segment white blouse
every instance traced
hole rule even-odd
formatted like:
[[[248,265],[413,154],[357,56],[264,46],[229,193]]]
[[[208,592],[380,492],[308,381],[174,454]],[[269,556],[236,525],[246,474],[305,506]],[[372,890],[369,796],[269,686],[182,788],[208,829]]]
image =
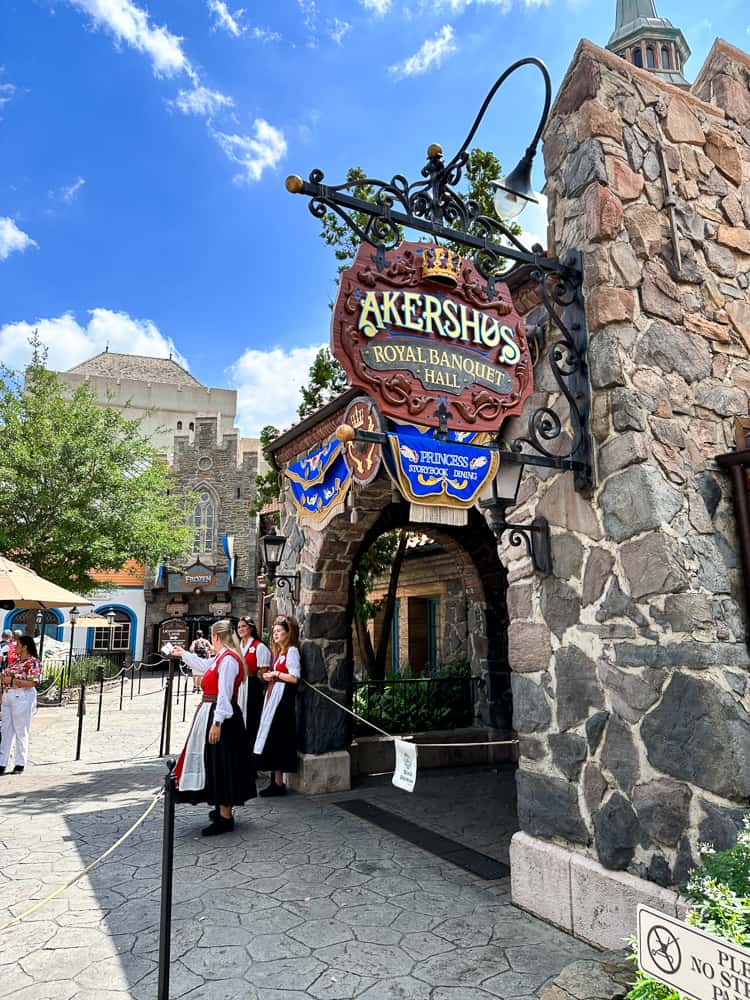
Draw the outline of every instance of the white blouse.
[[[232,699],[234,688],[234,684],[239,672],[239,664],[234,655],[227,653],[221,657],[218,669],[218,694],[214,718],[214,722],[220,723],[229,718],[233,715]]]

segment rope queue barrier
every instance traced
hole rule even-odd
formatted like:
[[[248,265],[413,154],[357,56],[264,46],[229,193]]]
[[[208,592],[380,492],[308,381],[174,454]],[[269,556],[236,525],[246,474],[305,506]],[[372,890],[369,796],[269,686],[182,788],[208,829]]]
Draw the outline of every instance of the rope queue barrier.
[[[473,747],[485,747],[515,745],[519,742],[517,738],[508,740],[471,742],[442,743],[413,743],[413,738],[408,736],[396,737],[353,711],[323,692],[301,677],[302,684],[346,713],[361,723],[368,726],[384,736],[392,740],[399,739],[410,742],[419,749]]]
[[[0,934],[15,924],[24,920],[39,909],[63,893],[90,872],[107,858],[132,835],[151,813],[165,793],[163,789],[152,793],[152,801],[143,813],[120,838],[97,858],[64,884],[0,927]]]

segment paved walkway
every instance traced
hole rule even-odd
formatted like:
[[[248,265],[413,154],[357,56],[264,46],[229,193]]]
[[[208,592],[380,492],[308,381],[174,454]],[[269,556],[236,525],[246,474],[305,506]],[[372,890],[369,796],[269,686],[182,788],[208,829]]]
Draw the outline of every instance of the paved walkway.
[[[508,879],[486,882],[340,809],[335,795],[313,800],[291,795],[282,799],[256,800],[240,811],[237,831],[216,841],[200,838],[204,808],[177,807],[171,996],[217,1000],[485,1000],[511,998],[530,1000],[569,962],[594,955],[593,950],[509,905]],[[33,722],[31,765],[23,775],[0,778],[0,926],[63,883],[112,844],[142,814],[164,774],[164,764],[154,758],[161,712],[158,680],[150,680],[141,696],[118,712],[119,691],[107,696],[101,733],[95,734],[96,712],[87,714],[83,760],[74,765],[75,708],[41,709]],[[159,805],[125,845],[69,890],[2,934],[0,949],[0,996],[23,1000],[105,1000],[128,997],[151,1000],[156,996],[162,815]],[[414,797],[374,780],[355,793],[443,834],[506,861],[513,811],[501,811],[499,789],[510,787],[510,775],[484,770],[422,773]],[[179,746],[187,726],[178,721],[174,745]],[[496,844],[488,831],[503,817]]]

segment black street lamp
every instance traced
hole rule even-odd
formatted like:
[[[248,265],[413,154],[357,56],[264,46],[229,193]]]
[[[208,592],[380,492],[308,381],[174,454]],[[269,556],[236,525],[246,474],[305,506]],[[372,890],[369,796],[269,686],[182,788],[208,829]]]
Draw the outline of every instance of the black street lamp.
[[[44,644],[46,620],[46,610],[42,609],[37,611],[35,622],[36,620],[36,627],[40,633],[40,640],[38,652],[40,661],[42,661]]]
[[[277,592],[287,591],[294,601],[298,601],[300,577],[299,573],[291,574],[276,574],[276,568],[281,562],[287,539],[272,527],[268,534],[261,538],[261,543],[263,547],[263,559],[266,569],[268,584],[275,584]]]
[[[110,610],[106,613],[106,617],[108,624],[108,655],[110,674],[112,671],[112,657],[113,635],[113,630],[115,618],[115,614],[114,610],[110,608]]]
[[[78,607],[74,606],[69,611],[70,635],[67,669],[68,675],[68,682],[69,684],[72,676],[72,661],[75,627],[80,614]],[[60,679],[59,702],[61,704],[65,677],[64,667]]]

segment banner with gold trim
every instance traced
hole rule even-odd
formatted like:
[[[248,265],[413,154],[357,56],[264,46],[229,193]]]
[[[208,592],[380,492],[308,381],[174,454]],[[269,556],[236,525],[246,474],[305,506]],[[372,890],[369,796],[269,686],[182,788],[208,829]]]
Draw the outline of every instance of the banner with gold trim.
[[[388,433],[389,446],[386,450],[386,467],[404,497],[412,503],[422,506],[438,506],[466,510],[475,503],[485,486],[494,479],[499,467],[499,452],[456,440],[443,441],[432,436],[433,432],[420,433],[418,429],[401,426],[395,433]]]
[[[284,472],[290,482],[290,495],[301,520],[311,523],[318,529],[325,527],[334,517],[343,512],[347,495],[353,478],[345,460],[343,446],[335,439],[311,455],[292,464]]]

